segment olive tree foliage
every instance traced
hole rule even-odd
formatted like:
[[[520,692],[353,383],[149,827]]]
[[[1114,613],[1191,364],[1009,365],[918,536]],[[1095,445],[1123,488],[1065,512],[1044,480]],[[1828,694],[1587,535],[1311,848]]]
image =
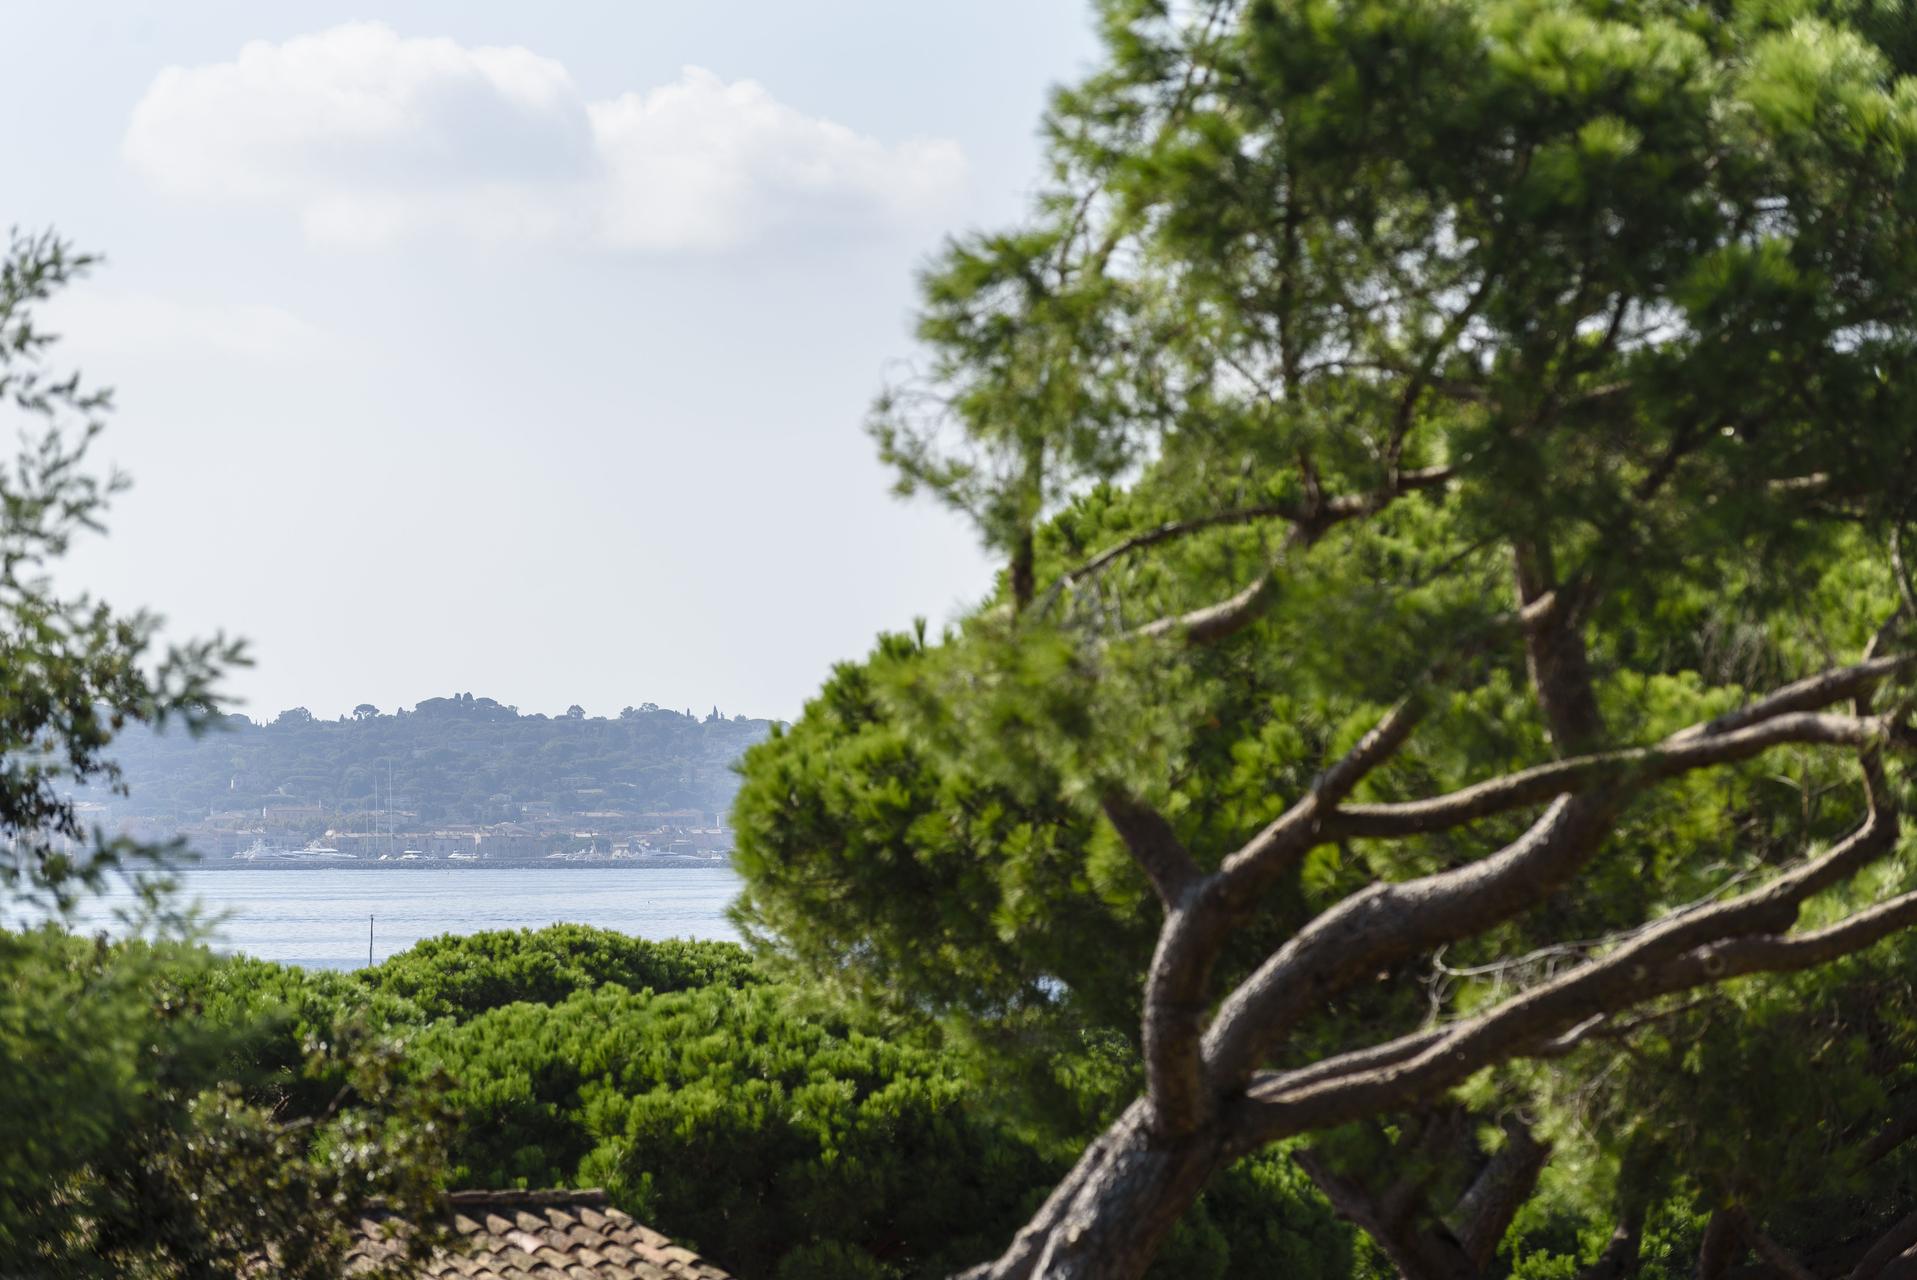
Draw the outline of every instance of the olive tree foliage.
[[[92,263],[50,235],[14,236],[0,259],[0,404],[19,429],[18,454],[0,469],[0,960],[0,1269],[6,1275],[190,1277],[255,1274],[336,1278],[359,1210],[370,1195],[386,1196],[407,1213],[435,1208],[446,1121],[435,1098],[441,1084],[400,1074],[397,1043],[370,1026],[366,1009],[341,1006],[296,1038],[285,1034],[288,1012],[264,992],[236,1004],[218,991],[218,972],[166,890],[166,861],[177,850],[108,837],[85,826],[73,789],[88,782],[118,783],[110,753],[115,732],[130,724],[181,723],[194,732],[217,723],[217,680],[244,652],[225,638],[161,646],[157,618],[60,591],[50,578],[76,537],[100,530],[104,508],[122,480],[88,470],[87,453],[110,408],[110,397],[51,365],[53,337],[37,325],[35,309]],[[116,943],[72,934],[75,907],[118,875],[140,890],[131,926],[146,937]]]
[[[1138,1276],[1216,1170],[1274,1143],[1293,1143],[1323,1192],[1409,1275],[1481,1272],[1569,1137],[1531,1131],[1529,1107],[1601,1104],[1589,1077],[1731,993],[1864,952],[1917,920],[1898,823],[1907,799],[1914,594],[1904,557],[1917,468],[1917,80],[1917,18],[1871,0],[1242,0],[1191,5],[1109,0],[1104,68],[1058,98],[1048,122],[1054,181],[1025,225],[953,242],[924,283],[925,372],[880,399],[873,430],[902,484],[964,511],[1007,567],[998,595],[938,642],[899,637],[836,677],[795,727],[749,755],[739,806],[744,923],[815,964],[875,977],[1002,1027],[1129,1014],[1143,1084],[1003,1252],[967,1274],[984,1279]],[[1692,1157],[1671,1126],[1587,1154],[1616,1196],[1614,1241],[1592,1265],[1627,1268],[1642,1243],[1642,1202]],[[1777,1237],[1752,1218],[1763,1197],[1692,1167],[1708,1269]],[[1730,1044],[1793,1053],[1740,1014]],[[1361,1174],[1390,1164],[1419,1173],[1382,1188]],[[1439,1156],[1460,1144],[1474,1155],[1460,1177]]]
[[[7,904],[62,909],[116,868],[130,869],[135,846],[87,831],[71,798],[74,786],[119,778],[105,748],[128,723],[162,724],[176,720],[202,730],[216,719],[215,685],[221,671],[245,659],[239,643],[220,637],[162,647],[155,642],[159,620],[148,612],[120,612],[84,594],[63,594],[49,579],[50,569],[80,535],[101,532],[106,504],[126,481],[88,469],[87,454],[111,409],[111,395],[49,361],[55,337],[36,324],[35,308],[95,263],[50,234],[13,235],[0,262],[0,404],[17,429],[17,453],[0,471],[0,762],[0,832],[9,847],[0,867]]]

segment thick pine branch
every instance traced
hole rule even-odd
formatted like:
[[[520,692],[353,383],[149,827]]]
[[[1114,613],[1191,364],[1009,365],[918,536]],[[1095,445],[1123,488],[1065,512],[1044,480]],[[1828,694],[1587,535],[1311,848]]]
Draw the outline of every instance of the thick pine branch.
[[[1536,1139],[1525,1125],[1516,1121],[1505,1124],[1506,1140],[1459,1199],[1450,1216],[1460,1245],[1478,1270],[1488,1267],[1510,1224],[1534,1192],[1550,1154],[1550,1146]]]
[[[1541,539],[1515,545],[1512,555],[1517,600],[1524,622],[1523,632],[1527,666],[1533,688],[1555,747],[1562,753],[1588,752],[1603,740],[1604,730],[1579,619],[1581,608],[1590,602],[1590,591],[1558,582],[1550,544]]]
[[[1246,1078],[1282,1036],[1332,995],[1417,952],[1478,933],[1542,901],[1589,860],[1611,828],[1618,801],[1608,794],[1595,792],[1559,798],[1523,835],[1492,856],[1467,866],[1403,882],[1373,884],[1324,911],[1256,969],[1222,1004],[1205,1039],[1207,1070],[1221,1089]]]
[[[1917,655],[1897,654],[1870,658],[1852,665],[1834,668],[1785,685],[1755,702],[1673,735],[1666,742],[1680,743],[1696,737],[1724,735],[1785,714],[1821,709],[1868,692],[1882,681],[1917,664]]]
[[[1521,836],[1491,856],[1472,864],[1408,881],[1372,885],[1322,913],[1261,965],[1221,1006],[1206,1037],[1207,1070],[1220,1089],[1247,1077],[1275,1041],[1327,996],[1415,952],[1475,934],[1540,902],[1596,854],[1628,795],[1630,769],[1659,768],[1676,772],[1734,761],[1791,741],[1869,746],[1889,730],[1875,718],[1815,715],[1802,709],[1857,695],[1896,669],[1896,659],[1876,659],[1796,682],[1736,713],[1681,732],[1657,747],[1621,754],[1637,760],[1622,764],[1616,753],[1603,753],[1548,765],[1433,801],[1345,810],[1318,825],[1325,839],[1359,833],[1358,823],[1375,822],[1378,834],[1415,834],[1557,795],[1549,807]],[[1353,828],[1339,826],[1353,813]],[[1587,788],[1567,793],[1568,783]]]
[[[1579,982],[1588,986],[1619,966],[1645,964],[1672,956],[1688,949],[1760,930],[1787,927],[1802,901],[1852,874],[1884,850],[1894,836],[1895,823],[1875,810],[1870,820],[1831,850],[1772,880],[1762,888],[1729,901],[1690,908],[1620,939],[1599,964],[1583,966],[1470,1022],[1428,1030],[1324,1060],[1267,1081],[1265,1087],[1292,1090],[1371,1075],[1430,1052],[1492,1018],[1510,1018],[1529,1008],[1535,1016],[1551,991],[1570,992]],[[1612,1008],[1587,1010],[1581,1018],[1568,1021],[1533,1052],[1563,1053],[1590,1034]]]
[[[1586,1021],[1658,998],[1752,973],[1789,971],[1816,966],[1862,949],[1917,920],[1917,893],[1906,894],[1855,914],[1836,925],[1799,935],[1785,934],[1802,901],[1882,855],[1894,842],[1898,824],[1890,813],[1875,809],[1866,823],[1832,850],[1752,893],[1724,904],[1689,911],[1646,931],[1607,954],[1471,1019],[1317,1064],[1301,1073],[1277,1074],[1259,1080],[1248,1093],[1253,1111],[1248,1128],[1261,1143],[1286,1133],[1325,1127],[1394,1108],[1452,1086],[1482,1068],[1529,1054]]]
[[[1324,771],[1303,797],[1226,859],[1220,871],[1234,893],[1243,899],[1260,893],[1310,848],[1338,836],[1326,826],[1340,821],[1340,805],[1362,780],[1391,757],[1404,745],[1427,709],[1423,699],[1414,697],[1398,703],[1346,754]]]
[[[1917,1136],[1917,1112],[1912,1112],[1895,1119],[1870,1138],[1859,1153],[1857,1160],[1858,1167],[1863,1168],[1874,1164],[1890,1155],[1912,1138]]]
[[[1687,730],[1660,745],[1597,753],[1554,762],[1476,784],[1443,796],[1402,803],[1346,806],[1324,822],[1328,838],[1387,838],[1427,834],[1461,826],[1495,814],[1542,804],[1556,797],[1596,786],[1643,785],[1662,781],[1695,770],[1744,760],[1782,744],[1865,746],[1883,736],[1889,726],[1877,718],[1794,712],[1752,722],[1727,732],[1711,732],[1706,725]]]
[[[1112,790],[1102,798],[1102,809],[1153,886],[1162,903],[1169,909],[1174,908],[1201,876],[1199,868],[1166,819],[1153,808],[1120,791]]]
[[[1778,1242],[1753,1223],[1749,1223],[1748,1229],[1753,1247],[1760,1257],[1788,1280],[1820,1280],[1817,1276]]]
[[[1862,1256],[1849,1274],[1848,1280],[1876,1280],[1908,1250],[1917,1249],[1917,1211],[1913,1211],[1892,1225]]]
[[[1382,1249],[1403,1280],[1452,1280],[1464,1259],[1460,1256],[1447,1257],[1441,1251],[1447,1243],[1451,1254],[1458,1255],[1456,1243],[1435,1240],[1429,1232],[1420,1232],[1387,1196],[1373,1196],[1357,1183],[1338,1174],[1323,1157],[1307,1149],[1293,1153],[1293,1160],[1311,1179],[1339,1215],[1363,1231]]]
[[[1213,966],[1232,931],[1297,854],[1318,842],[1319,816],[1330,812],[1369,773],[1402,747],[1423,712],[1419,701],[1406,701],[1395,706],[1348,752],[1324,772],[1308,794],[1235,854],[1214,874],[1202,878],[1162,815],[1128,798],[1107,796],[1105,811],[1156,888],[1168,911],[1147,976],[1142,1024],[1148,1091],[1158,1129],[1171,1134],[1190,1132],[1210,1116],[1214,1094],[1205,1078],[1201,1050]]]
[[[1129,635],[1136,639],[1152,639],[1177,634],[1191,647],[1202,647],[1234,635],[1255,621],[1276,598],[1278,583],[1278,569],[1274,566],[1262,573],[1249,585],[1225,600],[1180,615],[1159,619],[1136,628]]]

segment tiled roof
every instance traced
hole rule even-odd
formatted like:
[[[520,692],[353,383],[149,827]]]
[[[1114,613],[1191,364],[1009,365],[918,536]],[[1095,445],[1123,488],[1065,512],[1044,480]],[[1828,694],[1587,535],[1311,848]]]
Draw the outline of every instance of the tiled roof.
[[[733,1280],[726,1273],[608,1204],[603,1190],[560,1190],[556,1191],[453,1192],[448,1196],[452,1244],[432,1256],[416,1274],[441,1280]],[[361,1219],[358,1240],[349,1254],[348,1275],[404,1252],[394,1239],[406,1226],[375,1210]]]

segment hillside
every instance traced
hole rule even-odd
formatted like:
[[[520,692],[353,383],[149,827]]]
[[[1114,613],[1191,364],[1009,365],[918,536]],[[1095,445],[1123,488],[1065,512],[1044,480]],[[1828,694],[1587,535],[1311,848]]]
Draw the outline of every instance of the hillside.
[[[711,817],[725,814],[737,785],[732,767],[746,747],[768,734],[771,721],[665,711],[651,704],[625,710],[616,718],[530,714],[471,693],[427,700],[389,715],[363,704],[353,716],[327,722],[296,707],[263,725],[232,715],[221,729],[197,739],[178,732],[129,731],[114,744],[113,754],[124,771],[128,795],[91,794],[114,818],[149,826],[188,826],[217,813],[318,807],[331,827],[371,830],[390,809],[415,825],[486,824],[514,821],[529,816],[640,815],[671,810],[697,810]]]

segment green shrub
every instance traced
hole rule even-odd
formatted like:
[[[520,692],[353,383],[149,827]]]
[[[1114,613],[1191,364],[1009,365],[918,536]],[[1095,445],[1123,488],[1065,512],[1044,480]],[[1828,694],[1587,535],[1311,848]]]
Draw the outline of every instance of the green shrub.
[[[760,980],[749,956],[738,946],[725,942],[678,940],[654,942],[602,929],[566,923],[539,930],[496,931],[428,939],[360,974],[376,990],[414,1002],[427,1019],[470,1017],[513,1002],[558,1003],[575,992],[610,983],[632,990],[675,991],[712,986],[741,987]]]

